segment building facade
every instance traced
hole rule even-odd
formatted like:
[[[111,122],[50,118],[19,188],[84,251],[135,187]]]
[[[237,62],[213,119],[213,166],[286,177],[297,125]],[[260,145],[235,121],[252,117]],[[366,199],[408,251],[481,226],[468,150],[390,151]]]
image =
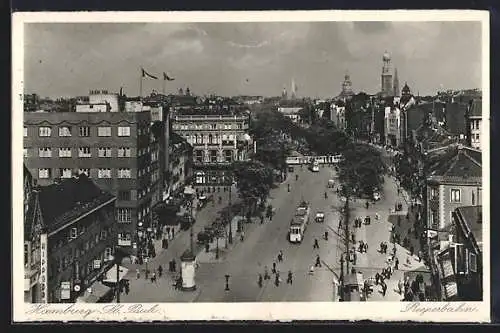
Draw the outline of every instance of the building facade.
[[[394,147],[398,147],[401,143],[402,135],[401,137],[402,132],[401,115],[401,111],[398,106],[385,106],[384,124],[384,128],[385,144]]]
[[[465,116],[466,120],[466,136],[468,145],[476,149],[481,150],[481,144],[482,122],[482,99],[478,99],[470,102],[467,109]]]
[[[26,112],[24,116],[24,155],[25,164],[32,174],[38,185],[48,185],[59,179],[70,178],[75,174],[85,173],[102,189],[110,192],[117,197],[116,211],[118,242],[121,246],[138,247],[138,231],[150,225],[150,210],[152,206],[152,197],[160,195],[153,192],[159,190],[156,184],[159,180],[157,165],[153,162],[158,157],[150,153],[157,151],[157,142],[153,140],[150,131],[151,117],[150,112],[94,112],[90,113],[70,112]]]
[[[330,107],[330,120],[334,123],[337,128],[344,131],[347,129],[346,112],[346,107],[342,105],[342,106],[335,103],[332,103]]]
[[[474,206],[482,204],[482,157],[480,151],[459,144],[449,147],[447,152],[442,157],[442,162],[431,171],[427,178],[427,217],[429,234],[434,244],[438,245],[439,241],[448,239],[450,227],[453,223],[453,212],[458,208],[464,206]]]
[[[246,113],[236,115],[209,115],[205,114],[175,115],[171,117],[172,125],[172,131],[176,133],[187,141],[193,148],[193,167],[194,185],[197,190],[209,192],[220,191],[220,187],[226,187],[231,179],[230,168],[232,163],[236,161],[243,161],[249,159],[253,148],[253,141],[248,133],[249,127],[250,115]]]
[[[73,302],[88,288],[108,271],[113,264],[112,257],[117,242],[115,226],[114,206],[116,199],[111,193],[102,190],[98,187],[85,175],[76,176],[51,185],[33,188],[25,220],[25,267],[30,270],[37,266],[39,278],[37,288],[32,288],[29,297],[25,292],[25,300],[31,302],[50,303]]]

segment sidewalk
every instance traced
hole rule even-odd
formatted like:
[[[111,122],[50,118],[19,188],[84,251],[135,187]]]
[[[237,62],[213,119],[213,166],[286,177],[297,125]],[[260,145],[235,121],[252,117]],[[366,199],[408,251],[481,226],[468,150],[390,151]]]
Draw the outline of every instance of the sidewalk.
[[[362,224],[361,228],[354,228],[354,220],[350,224],[350,231],[355,233],[356,244],[351,243],[351,248],[356,246],[357,263],[353,266],[358,271],[362,272],[365,280],[371,278],[375,279],[376,272],[381,273],[383,269],[389,267],[389,260],[394,246],[396,247],[396,257],[399,261],[399,270],[394,270],[390,279],[386,279],[387,288],[385,297],[382,294],[382,289],[380,285],[374,285],[372,294],[368,297],[368,301],[401,301],[403,297],[398,291],[398,280],[404,281],[405,275],[413,271],[427,271],[423,263],[419,261],[416,255],[410,257],[410,252],[399,244],[393,245],[391,241],[391,230],[393,225],[392,221],[397,221],[398,217],[402,220],[406,220],[406,216],[408,209],[408,202],[404,200],[402,210],[397,212],[393,208],[385,209],[378,204],[371,205],[367,210],[365,206],[361,208],[359,202],[353,205],[357,215],[360,216],[367,215],[371,216],[371,223],[368,225]],[[366,253],[360,253],[358,249],[360,239],[369,245]],[[392,191],[395,195],[397,192],[397,185],[393,182],[386,184],[386,191]],[[385,203],[385,207],[393,205],[393,200],[399,198],[404,199],[401,190],[398,195]],[[386,242],[388,246],[387,254],[383,254],[379,252],[381,242]],[[375,213],[379,213],[379,220],[374,219]],[[394,263],[390,265],[394,269]],[[409,264],[406,263],[409,258]]]

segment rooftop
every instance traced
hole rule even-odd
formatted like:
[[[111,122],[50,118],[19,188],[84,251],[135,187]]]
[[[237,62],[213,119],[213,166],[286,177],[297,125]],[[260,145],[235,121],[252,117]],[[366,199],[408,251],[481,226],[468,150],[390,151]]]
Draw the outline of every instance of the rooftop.
[[[443,152],[439,153],[443,155],[434,155],[439,152],[432,153],[428,160],[431,161],[430,170],[431,170],[430,177],[439,177],[443,180],[457,181],[461,179],[467,180],[467,178],[477,178],[481,179],[482,175],[482,155],[480,151],[458,144],[460,145],[451,145]],[[438,160],[434,163],[432,161],[434,160]],[[439,158],[432,158],[437,156]]]
[[[85,174],[81,174],[77,177],[65,179],[59,183],[37,188],[39,192],[38,198],[44,225],[49,233],[53,231],[74,219],[86,213],[104,203],[114,198],[112,194],[103,191],[89,179]]]
[[[482,115],[482,100],[480,99],[476,99],[470,104],[469,115],[470,116],[477,117],[481,117]]]
[[[466,225],[465,226],[468,230],[465,230],[466,234],[469,230],[470,231],[474,237],[477,243],[482,243],[482,206],[464,206],[456,209],[456,213],[462,218]]]

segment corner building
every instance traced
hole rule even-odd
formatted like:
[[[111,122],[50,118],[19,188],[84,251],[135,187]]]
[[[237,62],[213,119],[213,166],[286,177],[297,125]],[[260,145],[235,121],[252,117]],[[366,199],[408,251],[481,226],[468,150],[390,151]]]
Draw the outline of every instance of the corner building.
[[[194,184],[198,192],[220,192],[221,188],[229,185],[231,181],[231,164],[236,161],[243,161],[249,159],[253,146],[253,142],[248,133],[250,117],[249,114],[244,113],[237,115],[213,115],[204,114],[174,115],[172,118],[172,130],[186,140],[193,148],[193,168]]]
[[[151,145],[158,142],[151,143],[150,132],[151,112],[24,112],[24,162],[38,185],[50,185],[59,179],[70,178],[75,174],[85,174],[93,180],[97,186],[117,197],[115,214],[117,223],[118,245],[132,248],[141,247],[137,234],[144,235],[142,231],[150,226],[150,214],[155,178],[158,173],[151,161]]]

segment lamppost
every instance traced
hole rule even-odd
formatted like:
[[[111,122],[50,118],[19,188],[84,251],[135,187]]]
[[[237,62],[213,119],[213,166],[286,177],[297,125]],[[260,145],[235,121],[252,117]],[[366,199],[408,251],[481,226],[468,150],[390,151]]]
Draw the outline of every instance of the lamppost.
[[[195,191],[191,185],[187,185],[189,186],[186,186],[184,191],[184,195],[187,200],[186,204],[188,208],[189,216],[188,215],[190,226],[190,247],[191,253],[194,253],[193,236],[193,206],[194,196],[196,192]]]
[[[122,262],[123,258],[128,256],[120,246],[116,246],[115,249],[114,261],[116,266],[116,297],[117,303],[120,303],[120,274],[119,276],[120,270],[120,266]]]

